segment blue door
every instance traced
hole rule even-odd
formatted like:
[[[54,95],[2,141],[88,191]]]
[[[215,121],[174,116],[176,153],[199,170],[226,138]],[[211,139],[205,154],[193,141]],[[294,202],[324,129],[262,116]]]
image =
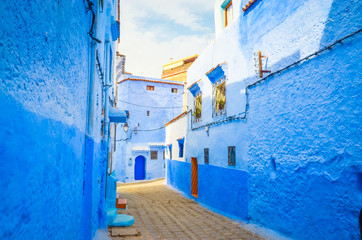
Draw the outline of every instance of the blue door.
[[[135,160],[135,170],[134,172],[135,176],[135,180],[144,180],[145,178],[145,161],[146,159],[142,156],[137,156]]]

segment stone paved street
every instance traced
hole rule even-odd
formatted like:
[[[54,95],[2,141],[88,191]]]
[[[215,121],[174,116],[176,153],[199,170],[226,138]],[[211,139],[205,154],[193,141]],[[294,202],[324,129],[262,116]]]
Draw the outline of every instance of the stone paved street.
[[[113,237],[114,240],[119,239],[170,239],[174,240],[181,239],[263,239],[240,226],[238,223],[233,221],[228,218],[208,210],[192,200],[185,198],[180,194],[170,189],[165,185],[164,180],[158,180],[153,182],[132,184],[126,184],[117,188],[117,192],[128,201],[128,210],[119,210],[119,213],[129,214],[135,217],[135,224],[128,230],[137,230],[141,232],[141,236]]]

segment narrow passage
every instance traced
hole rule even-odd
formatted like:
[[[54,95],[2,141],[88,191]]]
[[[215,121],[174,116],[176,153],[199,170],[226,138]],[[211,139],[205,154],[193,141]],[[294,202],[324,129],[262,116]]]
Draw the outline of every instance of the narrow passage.
[[[181,239],[239,239],[244,239],[253,240],[262,238],[240,226],[237,222],[233,221],[228,218],[208,210],[197,203],[168,188],[165,184],[165,180],[156,180],[158,181],[119,185],[117,191],[122,197],[127,199],[128,205],[128,210],[117,210],[122,214],[128,214],[134,216],[135,220],[134,225],[128,230],[137,230],[142,235],[138,236],[111,237],[115,240],[122,239],[170,239],[174,240]]]

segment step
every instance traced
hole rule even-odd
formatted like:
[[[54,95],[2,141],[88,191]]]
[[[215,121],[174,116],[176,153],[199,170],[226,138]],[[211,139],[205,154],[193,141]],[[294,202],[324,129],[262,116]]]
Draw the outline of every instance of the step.
[[[117,198],[116,204],[116,208],[125,209],[127,209],[127,201],[128,200],[119,198],[118,200]]]

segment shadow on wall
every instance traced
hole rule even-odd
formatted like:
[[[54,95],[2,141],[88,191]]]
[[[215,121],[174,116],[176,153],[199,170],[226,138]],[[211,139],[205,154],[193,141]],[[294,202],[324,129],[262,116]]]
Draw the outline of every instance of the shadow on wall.
[[[249,89],[249,102],[248,123],[250,128],[249,139],[250,143],[249,154],[249,201],[251,221],[258,223],[296,238],[307,239],[338,239],[359,239],[358,225],[362,199],[360,183],[361,159],[361,152],[357,146],[361,145],[361,118],[354,109],[361,109],[361,80],[358,73],[362,70],[357,49],[361,49],[361,33],[316,57],[291,68]],[[361,5],[339,1],[334,1],[321,42],[321,48],[357,30],[359,22],[352,20],[361,17]],[[294,53],[290,59],[297,57],[299,53]]]
[[[335,41],[362,28],[362,22],[360,21],[362,18],[362,5],[360,1],[347,0],[347,1],[338,0],[334,0],[332,4],[331,8],[325,27],[324,31],[323,36],[320,43],[320,48],[323,48]]]

